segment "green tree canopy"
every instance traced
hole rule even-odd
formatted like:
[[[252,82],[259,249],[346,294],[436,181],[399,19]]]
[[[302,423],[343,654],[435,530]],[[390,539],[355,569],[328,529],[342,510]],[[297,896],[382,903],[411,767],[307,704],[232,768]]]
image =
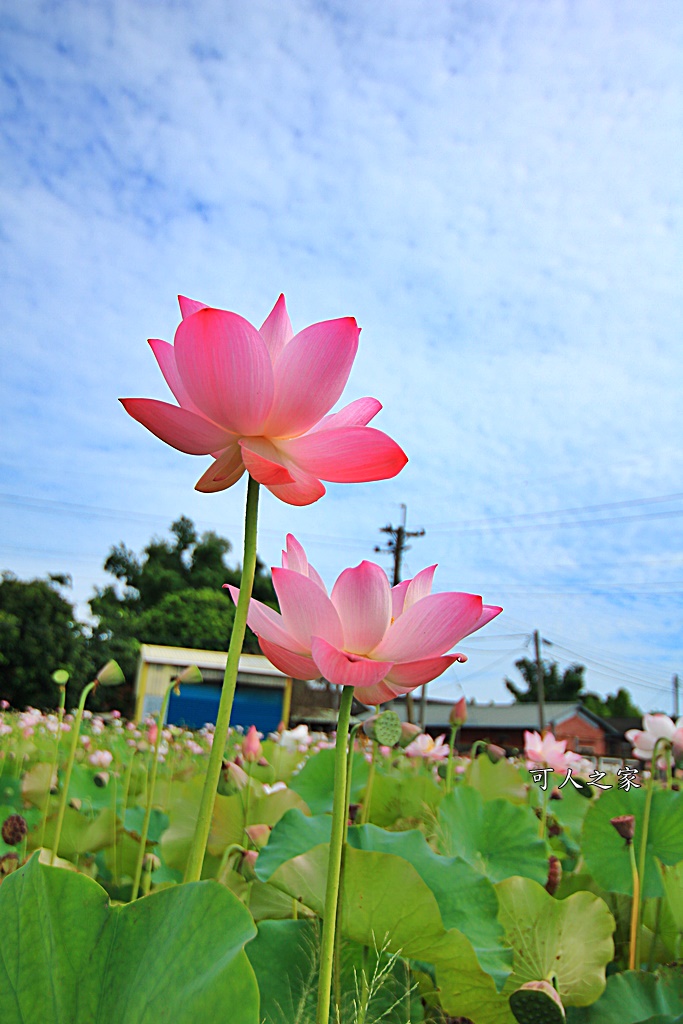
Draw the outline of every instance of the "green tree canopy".
[[[582,695],[581,701],[588,710],[603,718],[637,718],[643,716],[640,708],[634,704],[630,694],[624,688],[620,688],[615,695],[610,694],[603,698],[596,694],[590,693]]]
[[[83,627],[76,621],[73,606],[57,591],[64,578],[24,580],[17,579],[12,573],[4,572],[0,580],[0,696],[19,708],[31,705],[43,708],[54,706],[58,697],[57,688],[51,679],[51,673],[57,668],[65,668],[73,678],[87,673],[87,659]]]
[[[585,667],[577,664],[571,665],[561,674],[558,663],[542,661],[545,701],[562,702],[578,701],[583,688]],[[514,662],[526,685],[526,690],[520,689],[511,679],[505,678],[505,686],[518,702],[538,702],[538,682],[536,662],[526,658]]]
[[[103,567],[119,581],[98,590],[89,604],[99,623],[95,633],[104,646],[115,644],[128,648],[128,654],[120,649],[109,656],[117,657],[128,676],[137,656],[137,643],[153,643],[202,649],[226,650],[234,618],[234,603],[222,584],[229,583],[239,587],[241,568],[227,564],[226,557],[231,550],[230,541],[211,530],[198,535],[194,523],[183,515],[170,528],[171,539],[152,539],[139,556],[122,543],[112,547]],[[260,559],[257,564],[253,593],[255,597],[274,607],[278,606],[270,576]],[[255,637],[248,630],[244,646],[246,651],[259,651]]]

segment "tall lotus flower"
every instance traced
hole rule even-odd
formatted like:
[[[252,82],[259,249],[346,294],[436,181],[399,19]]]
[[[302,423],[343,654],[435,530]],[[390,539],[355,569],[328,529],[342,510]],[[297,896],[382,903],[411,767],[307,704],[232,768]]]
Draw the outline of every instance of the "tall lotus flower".
[[[645,761],[651,760],[657,741],[667,741],[660,744],[659,752],[661,753],[666,746],[675,746],[679,749],[683,748],[683,716],[675,722],[663,713],[643,715],[643,730],[629,730],[625,733],[626,739],[633,745],[635,757]]]
[[[149,341],[164,377],[179,405],[145,398],[121,399],[127,412],[165,442],[183,452],[195,455],[213,454],[214,461],[195,486],[204,493],[230,488],[246,471],[281,500],[293,505],[308,505],[324,495],[323,479],[332,482],[362,482],[392,478],[402,469],[408,458],[391,437],[367,425],[382,407],[375,398],[360,398],[333,415],[326,415],[341,396],[357,352],[359,330],[355,320],[349,317],[317,323],[294,335],[282,294],[259,330],[236,313],[212,308],[181,296],[182,319],[172,344],[155,339]]]
[[[322,676],[334,684],[354,687],[357,698],[368,705],[387,701],[437,677],[454,662],[467,660],[463,654],[445,654],[453,645],[501,613],[501,607],[483,605],[481,597],[464,593],[431,593],[434,565],[392,588],[382,567],[367,561],[341,572],[329,596],[321,577],[308,562],[305,551],[292,535],[288,535],[282,568],[273,568],[272,576],[282,615],[252,598],[247,621],[259,639],[262,651],[278,669],[298,679],[313,679]],[[229,587],[234,600],[238,599],[238,589]]]
[[[527,760],[527,768],[531,769],[536,765],[542,765],[550,768],[559,773],[565,772],[568,767],[577,765],[582,762],[581,756],[571,751],[566,751],[566,740],[557,741],[552,733],[547,732],[542,736],[537,732],[524,731],[525,747],[525,756]]]

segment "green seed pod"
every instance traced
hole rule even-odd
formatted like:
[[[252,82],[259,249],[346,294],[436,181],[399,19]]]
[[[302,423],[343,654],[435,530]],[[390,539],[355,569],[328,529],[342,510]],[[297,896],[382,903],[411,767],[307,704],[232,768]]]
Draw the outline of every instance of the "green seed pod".
[[[558,993],[548,981],[533,981],[525,983],[522,987],[511,994],[509,998],[510,1007],[519,1024],[565,1024],[566,1019],[564,1009]]]

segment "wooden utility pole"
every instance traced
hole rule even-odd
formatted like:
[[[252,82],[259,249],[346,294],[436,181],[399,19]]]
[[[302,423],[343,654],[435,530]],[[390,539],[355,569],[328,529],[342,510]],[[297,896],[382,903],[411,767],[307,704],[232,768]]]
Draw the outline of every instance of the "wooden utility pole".
[[[540,648],[541,641],[539,631],[535,629],[534,634],[534,638],[536,661],[536,670],[538,701],[539,723],[539,730],[542,736],[545,729],[545,705],[544,682],[545,673]]]
[[[410,549],[410,545],[405,544],[407,538],[425,536],[425,530],[407,531],[406,526],[407,508],[406,504],[401,504],[402,514],[402,520],[399,526],[395,527],[390,524],[380,529],[380,532],[388,533],[389,537],[386,547],[376,546],[374,551],[392,554],[394,561],[392,586],[396,586],[401,580],[401,567],[404,552]],[[406,697],[407,722],[414,723],[414,706],[412,696],[409,692]],[[426,684],[423,688],[423,704],[426,700]]]
[[[678,719],[680,713],[679,708],[679,678],[678,674],[674,674],[672,679],[673,689],[673,694],[674,714],[673,712],[674,721]]]

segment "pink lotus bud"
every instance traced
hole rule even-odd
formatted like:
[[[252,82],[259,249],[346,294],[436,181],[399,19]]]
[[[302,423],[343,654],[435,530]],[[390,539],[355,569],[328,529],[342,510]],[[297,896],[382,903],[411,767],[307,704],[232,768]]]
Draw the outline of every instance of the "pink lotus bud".
[[[263,824],[249,825],[245,830],[247,835],[254,846],[259,850],[263,848],[267,844],[271,830],[270,826]]]
[[[260,758],[262,751],[262,747],[256,727],[251,725],[242,744],[242,754],[245,759],[250,762],[255,762]]]
[[[449,718],[450,724],[459,727],[465,723],[467,719],[467,705],[465,697],[461,697],[455,704],[452,709]]]
[[[244,852],[240,867],[240,872],[247,881],[252,881],[256,880],[255,870],[255,866],[258,856],[258,851],[254,850],[250,850]]]
[[[147,739],[151,746],[154,746],[157,740],[158,734],[158,724],[154,721],[149,727],[147,731]]]
[[[495,744],[488,744],[487,748],[486,748],[489,759],[495,764],[506,758],[506,753],[503,748]]]
[[[399,742],[399,746],[406,748],[421,732],[420,726],[406,722],[403,722],[401,726],[401,738]]]

